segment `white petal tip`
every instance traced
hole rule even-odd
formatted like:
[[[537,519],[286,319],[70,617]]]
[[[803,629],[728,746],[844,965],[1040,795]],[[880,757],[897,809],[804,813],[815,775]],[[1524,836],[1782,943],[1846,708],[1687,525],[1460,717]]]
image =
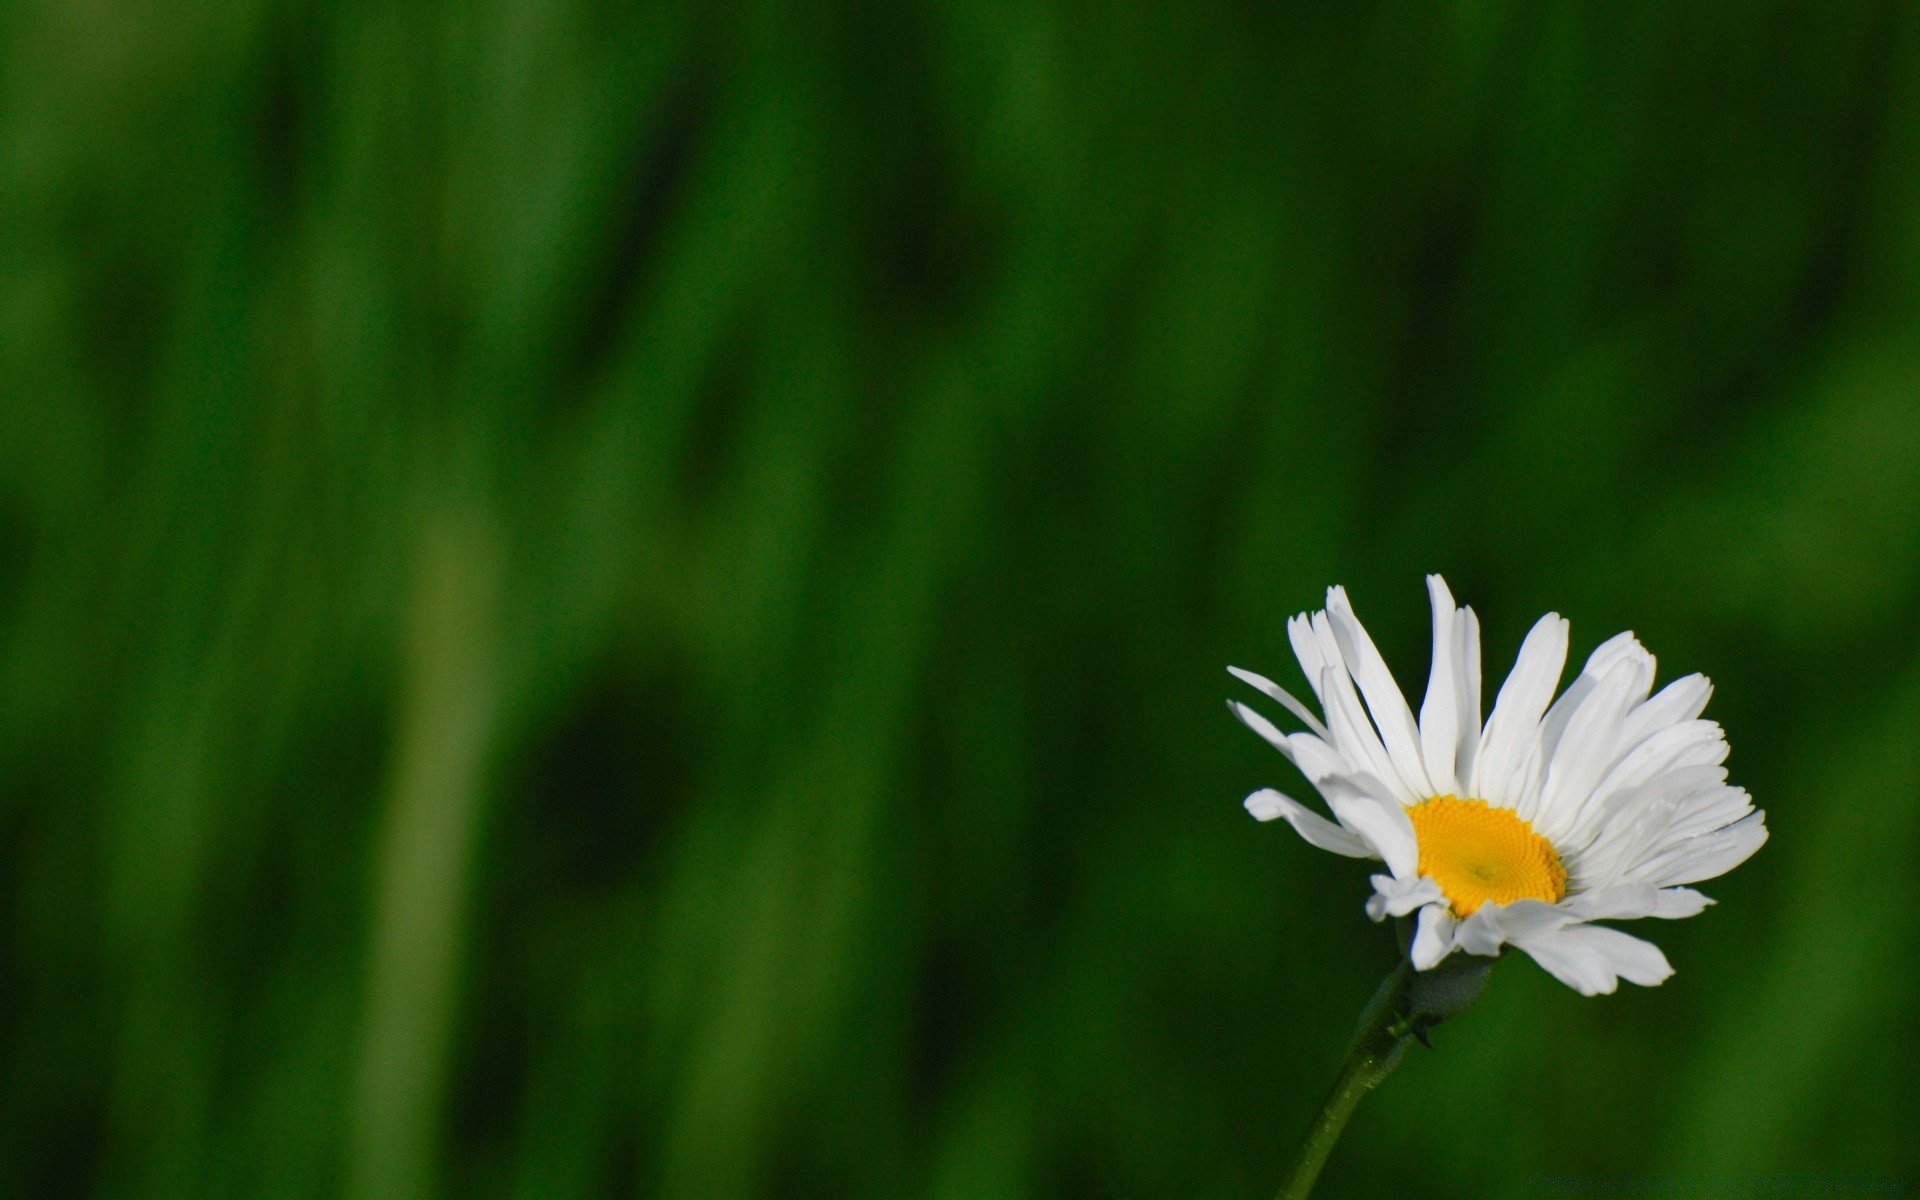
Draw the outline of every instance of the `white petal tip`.
[[[1250,670],[1230,665],[1226,669],[1227,673],[1235,679],[1254,688],[1263,693],[1270,694],[1277,686],[1264,676]]]
[[[1282,816],[1285,808],[1283,797],[1277,792],[1271,789],[1263,789],[1251,794],[1244,800],[1243,805],[1247,812],[1257,820],[1264,822],[1273,820]]]

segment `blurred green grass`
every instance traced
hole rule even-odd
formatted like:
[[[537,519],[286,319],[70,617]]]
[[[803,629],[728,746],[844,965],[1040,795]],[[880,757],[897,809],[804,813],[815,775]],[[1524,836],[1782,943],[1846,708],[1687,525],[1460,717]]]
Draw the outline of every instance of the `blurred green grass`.
[[[1392,945],[1360,912],[1365,873],[1244,817],[1247,790],[1299,782],[1220,710],[1230,660],[1292,678],[1281,620],[1344,581],[1402,677],[1423,675],[1422,571],[1442,570],[1484,619],[1492,675],[1545,608],[1573,618],[1577,653],[1630,626],[1678,673],[1699,669],[1775,837],[1698,920],[1652,929],[1679,970],[1665,987],[1584,1001],[1518,958],[1362,1111],[1321,1187],[1330,1196],[1530,1196],[1595,1174],[1698,1178],[1741,1196],[1775,1172],[1852,1173],[1911,1185],[1920,693],[1920,27],[1906,6],[1857,2],[1382,6],[937,4],[125,3],[0,9],[0,1194],[26,1196],[1263,1196],[1273,1187]]]

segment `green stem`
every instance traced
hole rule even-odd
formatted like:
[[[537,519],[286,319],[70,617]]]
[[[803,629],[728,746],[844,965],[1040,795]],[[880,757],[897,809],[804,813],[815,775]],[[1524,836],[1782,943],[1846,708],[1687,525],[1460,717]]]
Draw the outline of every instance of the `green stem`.
[[[1415,1035],[1415,1027],[1406,1014],[1414,973],[1404,960],[1379,986],[1362,1017],[1345,1064],[1330,1094],[1304,1140],[1288,1182],[1277,1195],[1276,1200],[1306,1200],[1327,1159],[1362,1097],[1391,1073],[1410,1039]]]

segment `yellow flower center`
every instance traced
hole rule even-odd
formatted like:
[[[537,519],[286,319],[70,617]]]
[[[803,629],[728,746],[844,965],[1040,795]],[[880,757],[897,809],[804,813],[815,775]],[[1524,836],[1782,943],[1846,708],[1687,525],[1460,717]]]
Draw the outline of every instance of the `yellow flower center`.
[[[1508,903],[1525,898],[1557,903],[1565,894],[1567,873],[1552,845],[1510,809],[1494,807],[1481,800],[1442,795],[1423,802],[1408,809],[1418,842],[1418,872],[1437,881],[1456,916],[1468,916],[1484,903]]]

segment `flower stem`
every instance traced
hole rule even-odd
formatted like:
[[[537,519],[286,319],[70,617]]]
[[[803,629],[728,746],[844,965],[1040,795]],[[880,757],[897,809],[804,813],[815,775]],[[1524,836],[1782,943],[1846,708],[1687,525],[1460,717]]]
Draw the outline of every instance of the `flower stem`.
[[[1396,969],[1385,978],[1364,1011],[1346,1061],[1331,1092],[1303,1142],[1289,1180],[1277,1195],[1275,1200],[1305,1200],[1361,1098],[1390,1074],[1418,1026],[1407,1016],[1407,1002],[1415,974],[1404,958]]]
[[[1402,918],[1398,925],[1403,957],[1382,982],[1362,1014],[1344,1068],[1299,1152],[1290,1180],[1275,1200],[1306,1200],[1333,1147],[1361,1098],[1391,1072],[1411,1039],[1427,1042],[1427,1030],[1470,1007],[1483,991],[1493,958],[1455,953],[1425,971],[1415,971],[1406,956],[1412,933],[1411,923]]]

